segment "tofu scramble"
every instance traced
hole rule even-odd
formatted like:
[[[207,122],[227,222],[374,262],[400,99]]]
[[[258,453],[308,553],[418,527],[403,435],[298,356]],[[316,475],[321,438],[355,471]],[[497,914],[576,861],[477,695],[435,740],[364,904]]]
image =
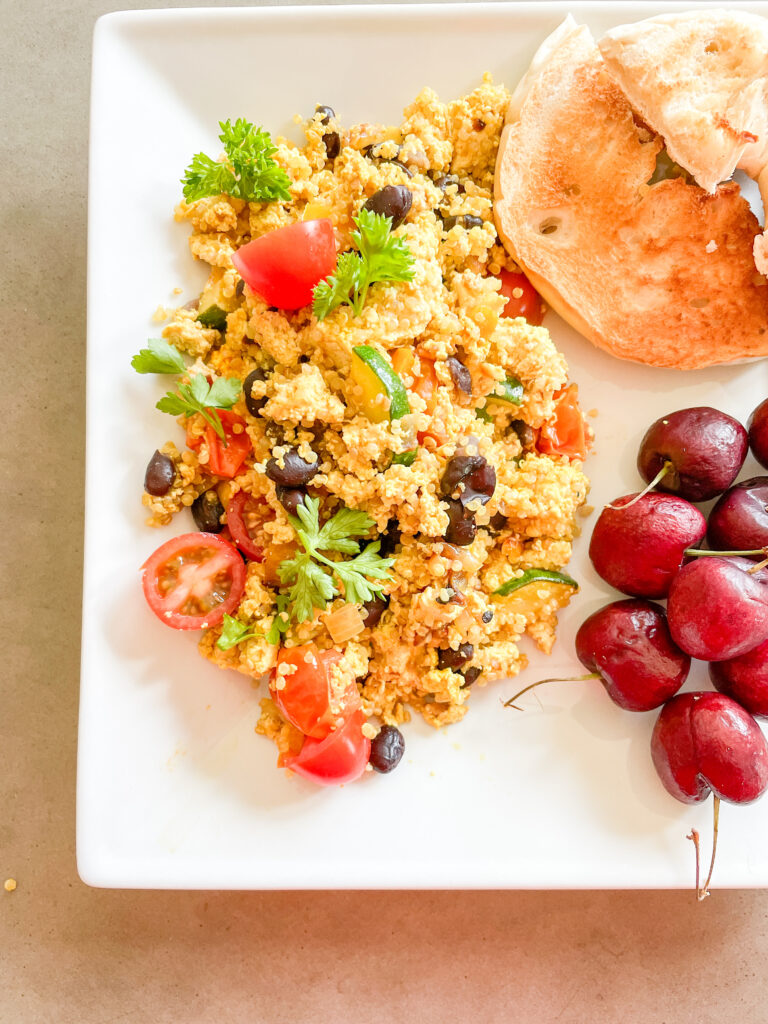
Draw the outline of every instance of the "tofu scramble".
[[[403,754],[402,726],[414,711],[436,728],[461,720],[476,687],[517,674],[527,663],[517,644],[525,633],[547,654],[555,641],[556,614],[578,588],[561,570],[567,563],[588,484],[581,467],[589,437],[564,360],[540,321],[541,303],[497,239],[492,208],[494,166],[509,93],[487,77],[470,95],[446,104],[427,88],[406,109],[400,126],[365,123],[346,128],[328,106],[304,122],[305,145],[276,140],[271,157],[287,176],[289,199],[250,201],[224,191],[179,203],[175,219],[191,224],[190,250],[211,272],[199,301],[175,310],[161,335],[175,370],[183,383],[165,411],[175,413],[186,432],[185,444],[165,443],[148,464],[143,500],[153,527],[190,508],[199,531],[163,545],[146,563],[144,585],[149,605],[169,626],[203,629],[199,652],[219,666],[270,683],[255,730],[277,743],[280,764],[323,784],[351,781],[369,767],[388,772]],[[394,254],[411,253],[401,277],[375,278],[359,303],[347,298],[319,316],[317,298],[281,308],[262,281],[253,243],[291,238],[291,268],[322,229],[331,241],[331,261],[322,278],[347,257],[364,262],[374,226]],[[213,396],[234,381],[228,403]]]

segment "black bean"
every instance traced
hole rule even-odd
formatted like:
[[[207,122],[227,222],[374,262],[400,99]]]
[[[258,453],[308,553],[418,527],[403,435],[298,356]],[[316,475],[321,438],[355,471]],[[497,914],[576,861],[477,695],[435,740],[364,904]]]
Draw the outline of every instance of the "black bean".
[[[396,767],[404,755],[405,743],[404,738],[400,730],[393,726],[385,725],[371,742],[371,751],[369,759],[371,765],[378,773],[388,773]]]
[[[320,124],[326,125],[329,123],[330,119],[336,116],[333,108],[327,105],[317,105],[315,109],[315,113],[319,113],[323,115]]]
[[[410,190],[405,185],[386,185],[373,194],[364,204],[363,209],[391,218],[391,229],[394,230],[402,224],[411,208],[413,196]]]
[[[249,373],[243,382],[243,391],[246,407],[249,413],[253,416],[257,416],[267,401],[266,397],[256,398],[251,394],[252,387],[254,382],[267,380],[265,371],[260,368],[256,368]]]
[[[462,494],[462,500],[466,503],[478,497],[483,506],[494,494],[496,483],[496,472],[493,466],[486,462],[483,466],[479,467],[470,477]]]
[[[462,483],[464,485],[458,499],[464,506],[476,500],[485,505],[495,492],[496,474],[494,467],[489,464],[484,456],[457,453],[448,462],[441,481],[441,493],[445,496],[452,495]]]
[[[441,480],[441,493],[445,496],[452,495],[460,483],[464,482],[478,469],[486,463],[486,459],[480,455],[470,455],[463,453],[456,453],[448,462]]]
[[[469,230],[475,227],[482,227],[484,222],[482,218],[478,216],[469,214],[465,214],[462,218],[464,229]]]
[[[452,380],[456,388],[469,396],[472,392],[472,380],[470,372],[464,363],[454,356],[450,356],[446,361]]]
[[[483,623],[487,624],[491,622],[494,616],[493,610],[489,609],[482,613],[482,619]]]
[[[240,279],[237,284],[235,289],[235,293],[238,297],[243,295],[245,284],[244,279]]]
[[[451,648],[439,649],[437,665],[438,669],[450,669],[456,671],[472,659],[474,655],[474,646],[470,643],[462,643],[457,650]]]
[[[384,532],[380,537],[380,549],[379,553],[384,556],[393,554],[397,546],[401,541],[401,534],[398,521],[395,518],[388,521]]]
[[[461,502],[450,499],[448,503],[448,512],[449,524],[445,536],[446,541],[457,546],[466,546],[472,543],[476,535],[477,529],[474,514],[465,509]]]
[[[279,465],[277,459],[273,458],[269,460],[266,466],[266,475],[277,484],[287,488],[293,488],[300,487],[308,482],[315,476],[319,469],[319,462],[311,463],[303,459],[294,447],[282,456],[283,466]]]
[[[215,488],[211,488],[200,495],[194,502],[191,507],[193,517],[198,529],[204,532],[215,533],[220,533],[224,529],[221,518],[225,512]]]
[[[443,173],[434,178],[434,185],[439,188],[444,192],[450,185],[457,185],[457,194],[463,194],[465,190],[464,186],[456,175]]]
[[[163,496],[170,490],[175,478],[175,465],[170,457],[156,450],[147,465],[144,482],[144,490],[152,496]]]
[[[511,429],[516,433],[521,444],[525,448],[531,448],[535,444],[536,436],[534,429],[528,424],[521,420],[513,420],[510,425]]]
[[[341,146],[339,132],[332,131],[324,134],[323,139],[325,145],[327,158],[330,160],[334,160],[339,154]]]
[[[459,223],[460,217],[451,215],[447,216],[440,215],[443,223],[443,231],[448,232],[455,226]]]
[[[492,516],[489,523],[489,527],[492,532],[499,532],[503,530],[507,527],[507,518],[503,513],[499,512]]]
[[[475,666],[473,666],[461,673],[464,677],[464,682],[461,687],[463,689],[471,686],[479,677],[482,673],[482,668]]]
[[[363,605],[364,612],[363,623],[365,627],[372,627],[377,625],[389,604],[389,597],[384,595],[376,596]]]
[[[277,484],[276,489],[276,495],[278,499],[288,513],[295,516],[297,512],[298,507],[303,504],[307,496],[304,490],[296,488],[288,488]]]

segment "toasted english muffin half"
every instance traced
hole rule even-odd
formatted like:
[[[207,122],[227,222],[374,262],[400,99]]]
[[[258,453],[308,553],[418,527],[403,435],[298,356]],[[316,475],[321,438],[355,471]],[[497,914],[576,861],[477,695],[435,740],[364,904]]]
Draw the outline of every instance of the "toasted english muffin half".
[[[549,304],[593,343],[618,357],[658,366],[692,368],[768,355],[768,287],[752,261],[752,243],[761,229],[735,183],[720,185],[713,194],[677,178],[650,185],[664,143],[635,114],[615,79],[610,74],[588,29],[569,18],[543,45],[512,98],[498,154],[495,181],[495,216],[500,238]]]

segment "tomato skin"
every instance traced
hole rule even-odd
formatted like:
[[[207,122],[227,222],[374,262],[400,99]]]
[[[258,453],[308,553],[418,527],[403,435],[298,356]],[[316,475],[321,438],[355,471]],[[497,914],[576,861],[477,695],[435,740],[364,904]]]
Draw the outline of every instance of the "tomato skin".
[[[586,457],[586,435],[585,426],[578,401],[578,387],[574,383],[555,394],[556,405],[554,416],[541,427],[536,445],[538,451],[544,454],[557,454],[582,460]]]
[[[205,430],[205,437],[209,452],[209,460],[207,466],[211,473],[221,477],[230,479],[236,476],[251,449],[251,442],[245,428],[246,424],[243,418],[230,410],[218,409],[217,412],[221,421],[227,441],[226,448],[222,443],[221,439],[211,426],[207,424]],[[233,430],[236,425],[243,429],[237,433]]]
[[[227,524],[236,545],[245,556],[252,561],[263,562],[265,557],[265,552],[251,535],[245,521],[244,516],[247,504],[267,504],[245,491],[241,490],[234,495],[227,506]]]
[[[232,262],[244,281],[271,306],[291,310],[302,308],[310,303],[314,286],[334,271],[336,266],[336,246],[333,226],[329,217],[290,224],[269,232],[244,245],[233,254]]]
[[[166,625],[176,629],[193,630],[215,626],[222,622],[225,613],[230,613],[238,606],[245,588],[247,573],[245,563],[236,548],[217,534],[205,533],[188,533],[173,538],[163,544],[152,553],[142,567],[142,586],[147,603],[156,616]],[[214,582],[222,576],[229,577],[229,590],[223,599],[198,613],[182,611],[184,604],[193,599],[201,606],[212,596]],[[176,585],[164,588],[165,581],[172,583]]]
[[[323,740],[340,719],[347,720],[359,706],[360,702],[356,686],[351,684],[337,705],[331,707],[330,667],[340,660],[341,656],[336,650],[319,651],[313,642],[299,647],[281,649],[278,656],[277,667],[270,681],[270,691],[272,698],[285,719],[311,739]],[[296,670],[282,677],[278,671],[282,665],[292,665]],[[274,684],[279,677],[286,683],[282,689],[276,689]]]
[[[507,302],[502,312],[502,316],[513,318],[522,317],[535,326],[541,325],[544,313],[541,297],[524,274],[501,270],[497,276],[501,282],[500,294],[506,298]],[[519,290],[523,293],[518,296],[514,295],[515,290]]]
[[[322,741],[307,737],[298,754],[283,758],[283,766],[317,784],[327,786],[339,785],[357,780],[363,773],[369,760],[371,743],[361,732],[366,719],[361,710],[356,710],[341,728],[331,733]]]

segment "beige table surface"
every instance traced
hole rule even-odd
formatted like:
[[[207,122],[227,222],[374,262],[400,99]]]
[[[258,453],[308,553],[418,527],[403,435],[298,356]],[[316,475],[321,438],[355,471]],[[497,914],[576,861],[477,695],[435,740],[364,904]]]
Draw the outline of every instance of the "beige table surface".
[[[64,1024],[242,1022],[385,1022],[522,1021],[751,1024],[768,1020],[763,958],[768,952],[768,893],[720,891],[699,907],[690,893],[335,893],[307,894],[115,892],[88,889],[77,878],[74,855],[74,806],[81,572],[85,307],[86,153],[91,32],[95,17],[115,8],[105,0],[2,0],[0,11],[4,55],[0,65],[0,116],[4,143],[1,245],[4,439],[0,442],[4,645],[0,721],[0,882],[12,876],[19,883],[12,894],[0,889],[0,1024]]]

